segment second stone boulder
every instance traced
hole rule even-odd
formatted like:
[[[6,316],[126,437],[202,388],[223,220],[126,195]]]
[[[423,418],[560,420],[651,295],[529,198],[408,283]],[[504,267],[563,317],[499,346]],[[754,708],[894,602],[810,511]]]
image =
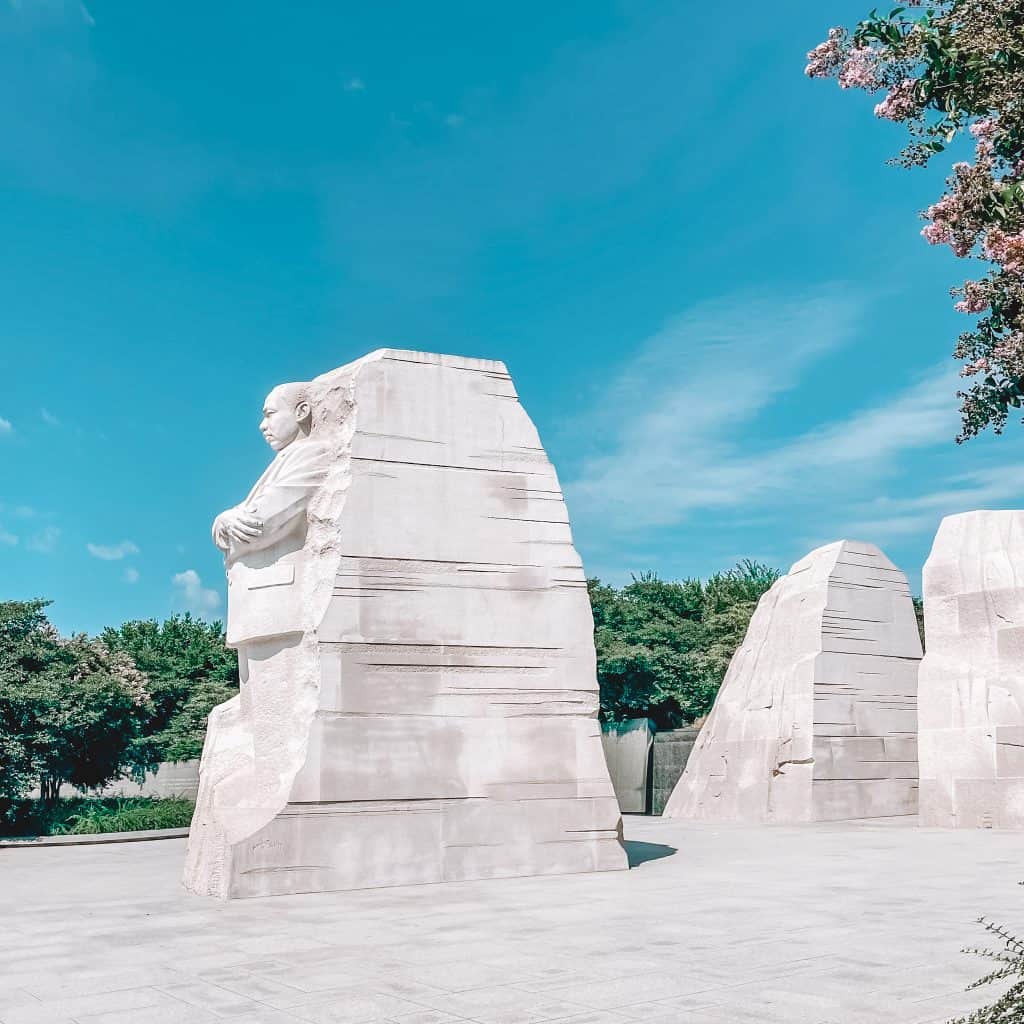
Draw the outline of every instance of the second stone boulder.
[[[816,549],[799,562],[761,598],[741,647],[734,656],[711,713],[664,812],[665,816],[702,820],[793,822],[902,815],[917,813],[917,673],[922,651],[913,604],[906,578],[877,547],[863,542],[842,541]]]

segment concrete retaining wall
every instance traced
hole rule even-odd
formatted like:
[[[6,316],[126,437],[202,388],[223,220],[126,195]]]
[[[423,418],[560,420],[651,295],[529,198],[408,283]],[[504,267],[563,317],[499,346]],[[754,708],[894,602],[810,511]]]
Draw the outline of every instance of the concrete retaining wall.
[[[602,724],[602,741],[605,757],[620,810],[624,813],[646,813],[648,805],[649,753],[651,745],[652,729],[647,718],[618,723]]]
[[[184,797],[195,801],[198,790],[199,776],[199,759],[190,761],[161,763],[156,772],[147,773],[141,785],[128,780],[119,780],[107,786],[99,794],[103,796],[131,796]]]
[[[189,761],[162,763],[155,772],[147,773],[141,784],[125,779],[115,781],[97,792],[77,789],[68,785],[62,786],[60,796],[67,798],[78,796],[95,796],[108,797],[125,796],[183,797],[195,801],[198,792],[199,770],[199,759]],[[31,798],[39,798],[39,790],[35,789],[27,795]]]
[[[699,734],[699,728],[687,727],[679,729],[658,732],[653,736],[652,757],[652,774],[651,797],[649,813],[660,816],[686,766],[687,761]]]

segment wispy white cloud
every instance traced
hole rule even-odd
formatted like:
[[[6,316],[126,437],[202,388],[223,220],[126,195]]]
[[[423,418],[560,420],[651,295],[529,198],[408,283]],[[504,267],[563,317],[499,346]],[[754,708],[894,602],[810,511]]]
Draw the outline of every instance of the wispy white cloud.
[[[444,123],[451,128],[459,128],[464,122],[464,118],[462,115],[455,113],[450,113],[444,117]]]
[[[882,496],[866,501],[855,509],[856,515],[841,527],[844,535],[870,538],[874,541],[885,541],[910,535],[934,533],[945,516],[973,510],[1018,507],[1024,492],[1024,466],[1002,464],[940,479],[938,488],[905,497]]]
[[[901,378],[890,372],[859,376],[854,387],[826,370],[850,365],[851,353],[841,353],[864,309],[854,296],[833,290],[803,302],[737,301],[703,306],[673,322],[639,348],[573,427],[576,438],[591,437],[591,452],[565,473],[565,488],[576,532],[591,569],[616,579],[639,567],[691,572],[705,560],[726,566],[734,551],[772,550],[775,564],[787,564],[817,545],[845,537],[892,545],[906,556],[911,573],[943,516],[984,507],[1020,507],[1024,500],[1024,438],[982,439],[960,448],[952,442],[959,428],[956,367],[950,361]],[[822,402],[823,381],[836,390],[836,403]]]
[[[40,414],[43,421],[48,425],[54,427],[59,427],[61,423],[60,419],[46,408],[42,407],[40,410]]]
[[[122,581],[128,584],[134,584],[138,582],[140,577],[139,571],[133,567],[126,567],[122,574]]]
[[[17,536],[1,527],[0,528],[0,544],[8,546],[14,546],[18,544],[19,540]]]
[[[350,92],[360,92],[365,91],[366,86],[363,80],[360,77],[356,76],[349,79],[344,86],[345,91]]]
[[[0,501],[0,512],[11,517],[21,519],[33,518],[36,513],[34,508],[26,504],[10,505]]]
[[[200,576],[193,568],[172,576],[173,600],[175,605],[198,615],[206,615],[214,613],[219,609],[221,602],[220,594],[216,590],[204,587]]]
[[[12,434],[14,430],[12,423],[4,417],[0,416],[0,436],[3,436]]]
[[[57,548],[61,532],[57,526],[47,526],[31,535],[26,543],[26,547],[33,551],[44,554],[52,554]]]
[[[125,540],[113,545],[101,545],[90,542],[86,545],[89,554],[98,559],[110,561],[121,560],[130,555],[139,554],[139,547],[132,540]]]
[[[644,344],[596,404],[592,424],[603,450],[587,459],[567,485],[575,509],[592,509],[595,515],[637,528],[674,525],[696,510],[749,504],[752,493],[788,486],[781,477],[809,458],[822,458],[828,439],[809,436],[774,448],[755,445],[748,425],[783,394],[797,387],[806,368],[848,342],[860,310],[858,302],[836,290],[789,305],[748,297],[707,304],[672,322]]]

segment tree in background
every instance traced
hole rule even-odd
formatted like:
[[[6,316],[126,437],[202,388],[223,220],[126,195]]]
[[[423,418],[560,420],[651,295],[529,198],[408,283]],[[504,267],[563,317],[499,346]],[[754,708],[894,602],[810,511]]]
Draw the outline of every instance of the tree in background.
[[[648,716],[665,728],[701,713],[703,695],[695,692],[695,682],[688,657],[699,641],[700,584],[696,580],[670,584],[646,573],[619,591],[594,579],[588,581],[595,622],[595,638],[602,718],[608,722]]]
[[[187,760],[201,755],[208,715],[213,708],[238,692],[238,665],[236,653],[225,646],[225,635],[221,622],[207,623],[187,614],[171,616],[161,624],[154,620],[132,621],[104,630],[100,638],[110,649],[130,657],[147,678],[154,711],[145,731],[157,760]]]
[[[1024,69],[1024,0],[910,0],[883,17],[874,12],[851,32],[839,27],[830,29],[827,39],[808,54],[807,74],[812,77],[835,77],[842,89],[857,88],[883,94],[874,111],[878,117],[906,125],[911,140],[894,162],[904,166],[924,165],[967,131],[974,139],[973,159],[954,163],[945,193],[925,211],[923,235],[930,244],[948,244],[957,256],[988,264],[988,271],[953,290],[957,311],[981,318],[959,338],[953,357],[967,361],[960,373],[974,381],[961,393],[963,422],[959,443],[990,427],[1000,434],[1012,409],[1020,409],[1024,395]]]
[[[0,795],[6,802],[21,796],[37,782],[44,802],[55,803],[63,783],[89,789],[130,774],[138,776],[153,763],[140,742],[144,725],[152,712],[145,677],[126,654],[110,650],[103,641],[79,635],[63,640],[45,615],[46,600],[0,602]]]
[[[666,582],[647,572],[619,590],[591,578],[588,583],[594,617],[602,719],[609,722],[648,716],[661,728],[671,728],[708,714],[734,652],[742,641],[758,600],[782,574],[757,562],[746,560],[727,572],[719,573],[705,581]]]

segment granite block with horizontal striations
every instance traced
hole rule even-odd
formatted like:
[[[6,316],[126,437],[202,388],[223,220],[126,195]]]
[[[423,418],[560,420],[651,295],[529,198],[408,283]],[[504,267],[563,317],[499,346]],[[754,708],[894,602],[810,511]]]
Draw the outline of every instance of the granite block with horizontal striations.
[[[584,574],[557,477],[503,363],[384,349],[287,392],[310,403],[305,435],[283,446],[267,475],[276,505],[254,488],[253,508],[286,507],[289,518],[272,545],[226,544],[229,573],[229,641],[239,648],[242,694],[211,715],[185,879],[192,891],[234,897],[521,875],[625,869],[619,811],[602,751],[592,621]],[[218,516],[214,539],[233,528],[245,505]]]
[[[1024,544],[1024,511],[974,511],[943,519],[923,573],[927,651],[921,667],[919,699],[920,714],[921,822],[931,826],[1024,828]]]
[[[915,814],[918,795],[916,728],[917,671],[922,652],[914,609],[906,578],[877,547],[863,542],[843,541],[817,549],[801,560],[761,598],[741,647],[734,656],[711,713],[664,812],[665,816],[709,820],[792,822]]]

